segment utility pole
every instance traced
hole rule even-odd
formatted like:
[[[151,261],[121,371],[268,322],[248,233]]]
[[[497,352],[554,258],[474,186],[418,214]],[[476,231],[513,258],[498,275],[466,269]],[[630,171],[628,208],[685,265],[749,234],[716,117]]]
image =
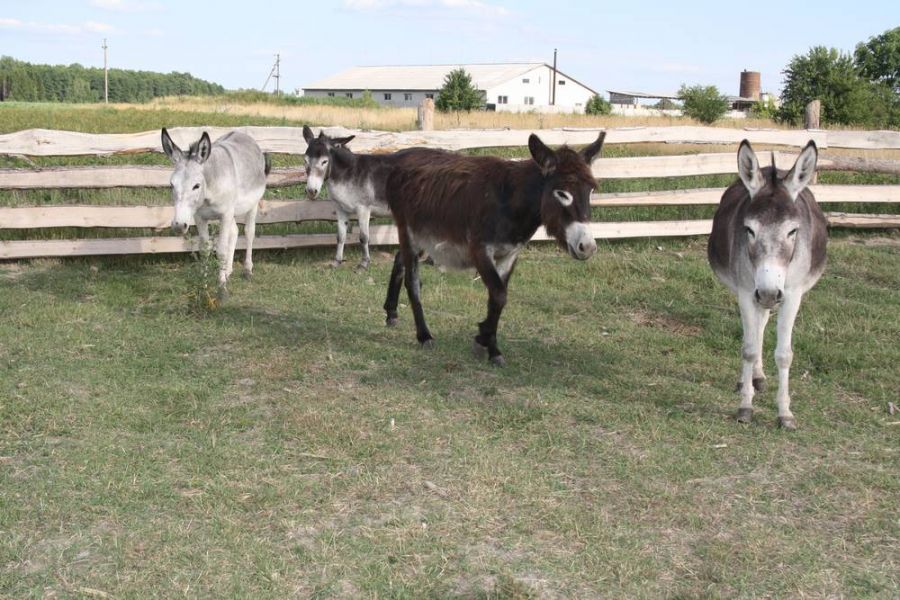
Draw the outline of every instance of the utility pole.
[[[268,84],[271,79],[275,79],[275,89],[274,93],[276,96],[280,94],[280,54],[275,54],[275,62],[263,86],[262,85],[261,91],[265,91]]]
[[[104,38],[102,48],[104,52],[104,102],[108,104],[108,47],[106,38]]]
[[[557,49],[554,49],[553,68],[552,76],[551,81],[551,100],[550,104],[555,106],[556,92],[557,64]]]

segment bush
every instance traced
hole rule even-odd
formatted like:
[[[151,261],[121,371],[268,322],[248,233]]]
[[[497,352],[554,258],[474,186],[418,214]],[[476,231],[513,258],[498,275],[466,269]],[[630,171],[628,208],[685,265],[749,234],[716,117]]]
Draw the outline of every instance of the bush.
[[[683,103],[683,111],[686,116],[693,118],[705,124],[711,124],[726,114],[730,106],[728,101],[715,86],[703,86],[699,85],[693,86],[682,85],[679,91],[679,96]]]
[[[776,118],[779,109],[774,99],[770,96],[764,101],[758,101],[751,107],[750,112],[751,116],[758,119],[767,119],[772,120]]]
[[[595,95],[586,103],[585,110],[586,115],[611,115],[612,109],[610,102],[609,102],[599,95]]]
[[[478,90],[474,85],[471,77],[462,67],[448,73],[434,106],[441,112],[460,111],[469,111],[483,108],[485,103],[484,93]]]

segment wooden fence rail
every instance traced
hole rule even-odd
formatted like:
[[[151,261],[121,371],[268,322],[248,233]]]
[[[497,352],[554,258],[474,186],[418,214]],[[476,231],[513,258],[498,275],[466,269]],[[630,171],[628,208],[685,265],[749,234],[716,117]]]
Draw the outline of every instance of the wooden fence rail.
[[[82,188],[96,189],[146,187],[169,187],[172,168],[167,166],[112,166],[108,167],[50,167],[38,169],[0,169],[0,189],[59,189]],[[592,165],[594,176],[601,180],[711,175],[736,173],[736,157],[734,153],[710,153],[694,155],[608,158],[597,158]],[[817,168],[821,171],[849,171],[900,174],[900,160],[868,159],[853,157],[820,157]],[[304,183],[306,178],[302,168],[289,169],[274,169],[267,178],[268,187],[282,187]],[[778,168],[789,169],[794,163],[798,154],[792,153],[774,152]],[[769,164],[769,152],[759,152],[761,164]]]
[[[687,126],[679,127],[607,128],[606,144],[645,143],[690,143],[735,145],[745,138],[756,144],[802,147],[812,138],[820,148],[883,149],[900,149],[900,131],[851,131],[744,129]],[[39,129],[32,129],[0,135],[0,154],[34,156],[101,155],[123,153],[161,152],[161,143],[159,130],[122,134],[97,134]],[[468,130],[389,132],[352,130],[340,127],[328,127],[324,130],[330,135],[356,135],[352,148],[359,152],[384,152],[417,146],[458,150],[474,148],[526,146],[530,130]],[[296,127],[250,127],[235,128],[250,134],[266,152],[302,154],[306,148],[301,129]],[[560,128],[534,131],[548,144],[588,144],[596,138],[599,129]],[[169,130],[176,143],[185,147],[207,130],[214,140],[234,129],[218,127],[178,127]]]

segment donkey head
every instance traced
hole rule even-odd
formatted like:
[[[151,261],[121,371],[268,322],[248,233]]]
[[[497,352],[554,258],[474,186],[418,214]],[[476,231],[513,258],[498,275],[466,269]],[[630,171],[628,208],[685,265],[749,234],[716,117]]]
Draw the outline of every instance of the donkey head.
[[[204,174],[203,165],[210,156],[212,144],[207,132],[203,132],[200,140],[192,144],[186,154],[173,141],[164,127],[161,134],[162,138],[162,147],[165,153],[174,163],[175,169],[171,177],[172,196],[175,209],[175,213],[172,223],[173,230],[180,234],[186,233],[193,219],[193,215],[203,203],[206,196],[206,180]]]
[[[757,158],[748,141],[744,140],[741,144],[738,153],[739,175],[751,198],[742,223],[743,230],[736,233],[745,237],[754,276],[756,302],[767,308],[774,308],[783,298],[787,269],[793,257],[798,237],[804,233],[800,230],[804,223],[797,199],[810,182],[815,173],[817,160],[817,149],[814,141],[810,141],[801,152],[793,167],[784,177],[780,177],[775,164],[761,171]]]
[[[329,138],[321,129],[318,137],[315,137],[312,131],[308,126],[304,126],[303,135],[307,145],[305,159],[307,179],[306,186],[307,194],[310,199],[316,199],[321,191],[330,174],[334,150],[342,147],[351,141],[356,136],[351,136],[339,138]]]
[[[606,133],[602,131],[595,142],[578,152],[564,146],[555,151],[548,147],[533,133],[529,138],[529,148],[533,159],[540,167],[543,178],[543,186],[541,202],[541,221],[545,228],[572,257],[581,260],[586,260],[596,252],[597,246],[588,225],[591,215],[590,196],[596,185],[590,166],[593,159],[601,150]]]

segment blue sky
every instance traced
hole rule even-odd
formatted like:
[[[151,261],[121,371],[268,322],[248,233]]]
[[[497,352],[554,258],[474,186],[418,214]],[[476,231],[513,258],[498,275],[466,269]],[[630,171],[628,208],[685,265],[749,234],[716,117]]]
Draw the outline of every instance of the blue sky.
[[[102,65],[102,38],[109,39],[111,67],[188,72],[233,88],[262,86],[277,52],[282,53],[282,88],[292,90],[351,66],[381,64],[445,64],[475,62],[551,61],[554,47],[559,49],[559,69],[597,90],[626,89],[659,92],[673,92],[683,83],[715,84],[723,93],[736,94],[741,69],[761,70],[763,91],[780,91],[783,69],[793,55],[805,53],[812,45],[827,45],[851,52],[856,43],[900,24],[900,1],[808,2],[758,0],[701,2],[638,0],[552,2],[529,0],[280,0],[251,2],[231,0],[0,0],[0,54],[38,63]]]

